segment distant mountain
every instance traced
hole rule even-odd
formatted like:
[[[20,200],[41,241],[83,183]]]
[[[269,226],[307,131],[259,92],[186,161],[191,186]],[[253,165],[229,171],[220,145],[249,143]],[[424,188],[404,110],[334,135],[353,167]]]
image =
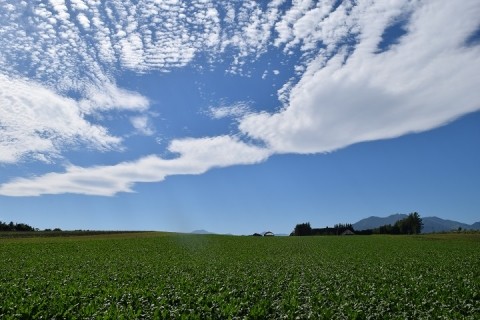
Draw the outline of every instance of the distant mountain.
[[[470,225],[456,221],[442,219],[437,217],[426,217],[422,218],[424,225],[423,230],[422,228],[422,233],[427,233],[447,231],[456,230],[459,228],[470,230],[480,230],[480,222],[475,223]]]
[[[421,217],[424,225],[422,232],[423,233],[441,232],[446,231],[457,230],[459,227],[465,230],[480,230],[480,222],[477,222],[471,225],[455,221],[442,219],[437,217]],[[368,218],[363,219],[353,224],[354,230],[361,230],[377,228],[381,226],[389,224],[393,225],[397,221],[403,219],[408,216],[404,214],[395,214],[387,217],[380,217],[372,216]]]
[[[353,228],[356,230],[363,230],[376,228],[381,226],[390,224],[392,225],[399,220],[406,218],[408,216],[405,214],[394,214],[387,217],[380,217],[372,216],[361,220],[353,224]]]
[[[195,230],[190,233],[192,234],[214,234],[214,233],[201,229],[199,230]]]

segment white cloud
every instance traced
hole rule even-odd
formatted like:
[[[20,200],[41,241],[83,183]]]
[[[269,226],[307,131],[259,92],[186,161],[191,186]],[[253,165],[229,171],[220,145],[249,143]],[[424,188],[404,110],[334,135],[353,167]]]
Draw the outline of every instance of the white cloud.
[[[275,45],[288,55],[296,50],[302,54],[294,69],[298,78],[291,78],[277,93],[283,108],[277,113],[253,113],[244,103],[210,108],[209,115],[214,119],[232,117],[239,122],[239,133],[263,141],[269,149],[259,148],[228,136],[197,139],[172,140],[169,150],[180,155],[174,159],[163,159],[154,155],[112,166],[99,166],[88,168],[70,167],[63,173],[53,173],[29,179],[16,179],[0,186],[0,195],[30,195],[68,193],[112,195],[118,192],[131,192],[135,183],[161,181],[168,175],[202,173],[214,167],[258,163],[273,153],[308,153],[327,152],[359,142],[396,137],[407,133],[429,130],[467,113],[480,109],[480,77],[480,46],[464,46],[465,40],[477,29],[480,6],[477,0],[463,1],[461,5],[446,1],[367,0],[344,1],[333,10],[336,1],[296,0],[283,12],[285,1],[277,0],[264,5],[254,0],[228,3],[198,0],[187,3],[176,1],[112,1],[108,2],[71,0],[68,7],[63,0],[51,0],[34,7],[26,4],[13,6],[7,0],[0,3],[0,162],[13,163],[28,157],[45,161],[60,156],[65,146],[83,144],[100,150],[118,147],[122,139],[110,135],[107,129],[87,121],[84,116],[114,109],[140,113],[129,118],[135,129],[147,135],[154,132],[145,113],[149,107],[149,100],[140,94],[116,87],[114,75],[127,69],[134,72],[167,71],[187,65],[199,54],[205,54],[213,62],[228,50],[232,72],[241,73],[246,64],[257,59]],[[377,53],[385,29],[397,19],[408,15],[407,33],[386,51]],[[71,91],[80,96],[75,100],[67,97]],[[277,74],[276,70],[267,70],[262,77],[270,73]]]
[[[117,147],[122,139],[110,135],[105,128],[87,122],[83,117],[77,102],[71,99],[60,96],[51,90],[34,82],[22,79],[10,77],[0,74],[0,162],[12,163],[28,157],[39,159],[47,159],[58,156],[64,147],[81,144],[101,150]]]
[[[85,168],[72,166],[67,168],[64,173],[50,173],[42,176],[31,178],[18,178],[0,186],[0,195],[13,196],[36,196],[44,194],[54,194],[71,193],[91,195],[112,196],[120,192],[133,192],[132,188],[134,184],[144,182],[160,182],[170,175],[201,174],[213,168],[256,163],[266,160],[270,154],[268,150],[247,144],[229,136],[217,136],[219,137],[194,139],[174,140],[169,147],[169,151],[180,154],[176,159],[163,159],[154,155],[148,156],[133,162],[126,162],[111,166],[100,166]]]
[[[233,24],[235,21],[235,10],[231,4],[228,4],[226,10],[225,22],[229,24]]]
[[[145,115],[132,117],[131,116],[130,121],[135,129],[141,134],[149,136],[154,135],[155,131],[151,123],[151,121],[149,117]]]
[[[242,117],[251,112],[250,106],[245,102],[238,102],[231,105],[226,106],[214,107],[209,108],[207,113],[211,118],[215,119],[219,119],[229,117],[235,118],[237,119]]]
[[[173,1],[150,2],[146,1],[113,1],[103,4],[97,1],[73,0],[68,7],[65,0],[51,0],[47,3],[32,7],[0,3],[0,52],[5,64],[0,66],[0,70],[5,70],[10,65],[18,74],[27,75],[62,92],[75,91],[83,95],[85,89],[92,85],[99,87],[105,82],[114,82],[112,77],[119,68],[140,72],[152,70],[168,71],[172,69],[182,67],[191,62],[198,52],[215,54],[221,42],[221,25],[220,14],[216,5],[207,1],[194,0],[188,3]]]
[[[284,0],[276,0],[269,3],[265,11],[257,1],[242,1],[240,6],[237,11],[233,11],[232,6],[228,7],[226,19],[227,24],[223,29],[221,47],[221,52],[223,52],[228,48],[234,49],[232,65],[230,72],[242,74],[242,66],[249,61],[254,60],[267,51],[270,44],[273,32],[273,27],[279,18],[279,7],[283,4]]]
[[[290,40],[293,32],[292,27],[296,21],[302,17],[309,9],[313,4],[312,0],[300,0],[296,1],[293,1],[292,6],[285,14],[280,21],[275,24],[275,29],[279,36],[275,40],[275,45],[279,46],[280,45]]]
[[[404,134],[432,129],[467,113],[480,110],[480,79],[477,74],[480,69],[480,47],[465,48],[464,41],[478,26],[476,18],[480,15],[480,7],[474,0],[461,6],[452,3],[436,1],[418,4],[407,27],[410,32],[388,51],[379,54],[375,53],[383,31],[390,21],[384,17],[390,8],[382,1],[376,7],[360,2],[354,13],[356,22],[350,26],[358,30],[359,43],[350,55],[345,49],[338,52],[324,64],[322,59],[314,60],[298,83],[290,90],[289,105],[278,114],[249,114],[240,122],[240,130],[254,138],[264,140],[270,148],[276,152],[313,153],[330,151],[359,142],[396,137]],[[343,36],[339,35],[336,41],[341,41]]]
[[[4,72],[8,68],[16,74],[30,77],[63,93],[72,92],[83,95],[90,86],[102,87],[105,82],[115,82],[113,78],[118,69],[127,69],[137,72],[145,72],[154,70],[167,71],[190,64],[199,53],[204,54],[214,62],[227,48],[231,48],[232,66],[238,70],[246,61],[252,61],[266,52],[271,42],[275,23],[280,17],[280,6],[286,1],[282,0],[271,1],[266,7],[253,0],[236,3],[222,3],[199,0],[184,3],[177,1],[113,1],[103,4],[97,1],[71,0],[68,6],[65,0],[52,0],[35,6],[4,4],[0,11],[0,55],[5,62],[0,67]]]
[[[57,18],[61,20],[67,20],[71,17],[70,16],[68,12],[68,9],[65,3],[65,0],[50,0],[50,3],[57,13]]]
[[[149,106],[149,100],[138,93],[129,91],[118,87],[114,84],[110,83],[106,83],[101,87],[92,86],[86,89],[86,98],[79,102],[80,107],[83,112],[88,113],[101,112],[116,109],[121,110],[138,111],[138,112],[147,110]]]
[[[89,29],[90,27],[90,21],[86,16],[85,14],[79,14],[77,18],[79,22],[85,29]]]
[[[71,0],[71,5],[74,9],[79,10],[88,10],[89,8],[85,3],[84,1],[80,0]]]

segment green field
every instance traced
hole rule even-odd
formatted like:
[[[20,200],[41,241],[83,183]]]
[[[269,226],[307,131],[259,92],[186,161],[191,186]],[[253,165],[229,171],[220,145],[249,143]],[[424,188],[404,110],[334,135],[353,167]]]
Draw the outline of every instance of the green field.
[[[163,233],[131,233],[47,238],[0,239],[0,319],[120,319],[237,318],[262,319],[266,318],[359,319],[418,319],[423,318],[478,319],[480,314],[480,235],[364,236],[336,237],[248,237],[205,235],[186,235]]]

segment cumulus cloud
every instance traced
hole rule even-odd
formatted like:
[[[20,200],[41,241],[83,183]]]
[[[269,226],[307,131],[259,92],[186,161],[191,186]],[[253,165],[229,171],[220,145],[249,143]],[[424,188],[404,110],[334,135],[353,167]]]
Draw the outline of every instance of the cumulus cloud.
[[[210,138],[173,140],[168,149],[179,156],[173,159],[164,159],[155,155],[147,156],[133,162],[126,162],[111,166],[100,166],[85,168],[73,166],[69,167],[62,173],[49,173],[45,175],[33,178],[19,178],[0,186],[0,194],[8,196],[36,196],[44,194],[54,194],[71,193],[91,195],[111,196],[119,192],[133,192],[132,188],[135,183],[148,182],[159,182],[171,175],[194,174],[201,174],[213,168],[237,165],[258,163],[267,159],[270,154],[269,150],[250,145],[230,136],[219,136]]]

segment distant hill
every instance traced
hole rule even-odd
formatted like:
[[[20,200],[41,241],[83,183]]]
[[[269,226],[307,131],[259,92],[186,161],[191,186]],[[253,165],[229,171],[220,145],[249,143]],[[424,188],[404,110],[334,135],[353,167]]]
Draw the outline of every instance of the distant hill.
[[[437,217],[421,217],[424,225],[422,232],[423,233],[441,232],[446,231],[457,230],[459,227],[465,230],[480,230],[480,222],[477,222],[471,225],[470,225],[456,221],[442,219]],[[404,214],[395,214],[387,217],[380,217],[372,216],[368,218],[363,219],[353,224],[354,230],[361,230],[377,228],[384,225],[391,224],[393,225],[396,221],[403,219],[408,216]]]
[[[215,234],[206,230],[201,229],[199,230],[195,230],[190,233],[192,234]]]

